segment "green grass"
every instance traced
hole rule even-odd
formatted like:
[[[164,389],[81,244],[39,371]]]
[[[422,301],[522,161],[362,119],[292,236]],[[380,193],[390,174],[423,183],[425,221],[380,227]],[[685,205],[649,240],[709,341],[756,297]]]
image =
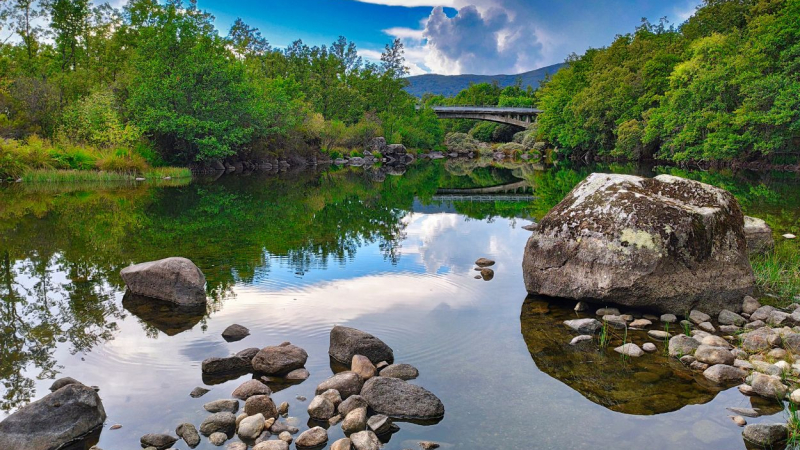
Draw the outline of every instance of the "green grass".
[[[796,448],[800,447],[800,414],[798,414],[798,408],[796,404],[790,401],[788,404],[786,412],[788,416],[787,421],[788,435],[787,448]]]
[[[788,240],[778,237],[774,251],[763,255],[755,255],[751,257],[751,262],[759,289],[764,293],[777,295],[776,306],[785,306],[794,301],[794,297],[800,295],[800,246],[796,240]]]
[[[164,177],[177,178],[182,178],[191,177],[191,172],[188,168],[166,167],[147,169],[143,174],[139,174],[131,172],[117,172],[90,170],[37,169],[29,170],[23,173],[22,177],[22,181],[28,183],[70,183],[93,182],[109,182],[130,181],[140,177],[150,180],[155,179],[163,179]]]

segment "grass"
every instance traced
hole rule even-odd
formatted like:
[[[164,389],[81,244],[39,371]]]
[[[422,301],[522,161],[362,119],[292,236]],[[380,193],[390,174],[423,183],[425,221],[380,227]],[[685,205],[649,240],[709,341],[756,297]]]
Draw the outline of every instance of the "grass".
[[[600,331],[599,338],[599,348],[606,348],[610,342],[611,337],[608,322],[604,320]]]
[[[130,181],[138,177],[144,178],[149,180],[154,179],[162,179],[166,177],[175,178],[182,178],[191,177],[191,172],[188,168],[166,167],[147,169],[144,173],[85,170],[43,169],[28,170],[22,174],[22,181],[28,183],[70,183],[93,182],[107,182]]]
[[[778,299],[775,306],[786,306],[794,301],[795,296],[800,295],[800,247],[796,241],[780,238],[776,243],[774,251],[766,254],[751,256],[751,262],[755,275],[757,285],[762,292],[776,295]]]
[[[798,407],[794,402],[790,401],[787,407],[788,418],[787,419],[788,435],[787,448],[796,448],[800,447],[800,414],[798,414]]]

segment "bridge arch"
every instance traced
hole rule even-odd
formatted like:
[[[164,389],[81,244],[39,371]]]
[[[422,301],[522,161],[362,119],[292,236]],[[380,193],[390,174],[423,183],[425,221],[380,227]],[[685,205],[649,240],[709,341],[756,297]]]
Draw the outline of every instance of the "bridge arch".
[[[543,110],[532,108],[502,107],[451,106],[437,106],[432,108],[433,110],[440,119],[466,119],[488,121],[516,126],[522,128],[527,128]]]

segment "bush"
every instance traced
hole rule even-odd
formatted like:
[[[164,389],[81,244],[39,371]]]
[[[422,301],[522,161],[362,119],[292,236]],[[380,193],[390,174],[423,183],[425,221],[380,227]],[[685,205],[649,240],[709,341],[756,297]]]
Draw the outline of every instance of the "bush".
[[[619,125],[615,132],[617,136],[615,149],[612,151],[612,155],[629,159],[640,159],[643,147],[642,141],[644,136],[644,127],[641,122],[635,119],[631,119]]]
[[[537,143],[537,137],[535,132],[529,131],[528,131],[522,142],[522,144],[525,148],[532,149],[534,148]]]
[[[353,149],[355,150],[350,151],[349,155],[351,156],[349,157],[363,157],[363,152]]]
[[[520,155],[527,149],[521,144],[510,142],[501,145],[497,147],[497,151],[499,151],[507,155]]]
[[[99,170],[122,173],[134,173],[139,174],[143,173],[149,168],[144,158],[139,155],[127,150],[120,149],[103,155],[97,159],[96,166]]]
[[[521,131],[514,134],[512,138],[512,142],[522,144],[524,139],[529,132],[528,130],[524,130],[526,131]]]
[[[76,103],[66,110],[62,118],[62,123],[58,130],[58,135],[61,140],[92,145],[98,147],[109,147],[132,146],[139,140],[142,134],[138,128],[131,124],[124,124],[116,108],[114,96],[110,91],[100,91],[92,94]]]
[[[490,122],[479,122],[469,131],[469,135],[481,142],[489,143],[492,142],[494,132],[498,125],[498,124]]]
[[[492,142],[508,142],[512,141],[514,135],[517,128],[509,125],[501,124],[496,127],[492,133]]]
[[[372,140],[382,134],[382,128],[380,123],[376,117],[364,116],[358,123],[346,128],[343,138],[344,145],[351,148],[366,148]]]
[[[449,133],[445,139],[445,144],[448,150],[463,153],[474,152],[478,150],[478,142],[471,136],[465,133]]]

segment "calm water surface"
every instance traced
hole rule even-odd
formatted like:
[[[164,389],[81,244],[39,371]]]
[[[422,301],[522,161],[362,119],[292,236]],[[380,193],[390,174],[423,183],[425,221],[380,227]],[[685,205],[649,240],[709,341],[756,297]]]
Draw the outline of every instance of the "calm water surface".
[[[440,441],[443,448],[597,448],[598,444],[621,448],[745,448],[726,407],[751,405],[736,389],[716,389],[661,355],[649,355],[627,363],[614,353],[567,346],[573,335],[560,322],[576,316],[571,304],[527,297],[522,280],[521,257],[529,233],[521,228],[540,217],[592,170],[652,174],[653,170],[620,165],[575,169],[449,161],[411,166],[408,170],[366,169],[228,176],[141,186],[13,186],[0,189],[0,418],[45,394],[54,377],[69,376],[98,387],[109,419],[95,443],[106,450],[138,448],[143,433],[169,432],[186,420],[198,426],[207,415],[202,404],[225,397],[250,376],[210,386],[203,384],[200,368],[202,359],[289,341],[308,350],[310,379],[273,393],[276,404],[286,400],[301,431],[307,427],[306,408],[317,384],[333,373],[327,352],[329,331],[335,323],[360,328],[381,338],[394,349],[396,361],[416,365],[421,375],[415,382],[440,396],[446,408],[445,418],[437,425],[402,424],[385,449],[415,448],[418,440]],[[171,256],[192,258],[206,274],[211,302],[206,315],[177,315],[123,299],[124,287],[117,272],[128,264]],[[800,184],[794,175],[777,173],[737,174],[654,169],[691,177],[731,189],[749,213],[766,219],[779,232],[800,232]],[[481,256],[496,259],[495,278],[488,282],[474,278],[473,262]],[[251,336],[229,344],[220,337],[222,330],[234,322],[250,328]],[[755,403],[776,415],[749,422],[783,420],[782,405]],[[197,385],[212,391],[195,400],[188,394]],[[509,185],[486,196],[469,189]],[[340,426],[330,427],[330,443],[343,436]],[[649,339],[642,332],[629,337],[640,345]],[[215,448],[204,439],[198,449]],[[186,450],[181,440],[173,447]]]

